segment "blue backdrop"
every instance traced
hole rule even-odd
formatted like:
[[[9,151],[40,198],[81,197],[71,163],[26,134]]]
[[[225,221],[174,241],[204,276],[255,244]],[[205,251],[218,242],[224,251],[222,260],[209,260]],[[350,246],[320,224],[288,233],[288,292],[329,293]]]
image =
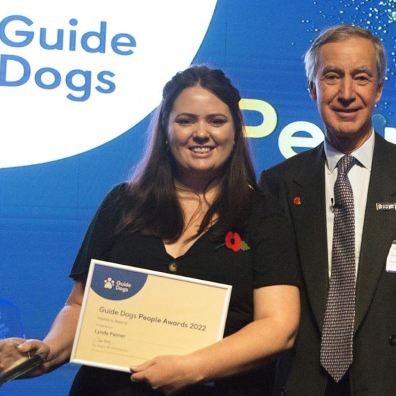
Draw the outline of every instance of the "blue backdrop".
[[[72,286],[68,274],[88,224],[96,208],[108,190],[114,185],[127,177],[140,157],[146,141],[146,132],[150,118],[149,114],[145,119],[121,136],[95,149],[62,160],[36,165],[0,169],[0,311],[3,315],[0,319],[0,336],[6,336],[5,313],[12,303],[17,308],[28,338],[43,338],[56,314],[62,306]],[[389,1],[298,0],[287,2],[272,0],[219,0],[205,38],[193,61],[223,68],[240,90],[242,97],[267,102],[275,110],[277,122],[273,132],[263,138],[249,138],[254,156],[257,172],[283,160],[279,147],[279,139],[285,127],[296,121],[305,121],[322,127],[315,106],[308,96],[302,57],[311,41],[322,28],[342,22],[353,23],[369,28],[383,40],[387,49],[389,68],[383,99],[376,109],[374,119],[377,130],[391,141],[395,137],[396,117],[393,111],[395,100],[396,3]],[[0,388],[0,395],[66,395],[77,366],[68,364],[45,376],[30,380],[16,381]],[[245,111],[247,125],[265,124],[265,117],[254,111]],[[309,146],[309,131],[296,131],[295,136],[308,137],[308,143],[294,146],[294,151],[300,151]]]

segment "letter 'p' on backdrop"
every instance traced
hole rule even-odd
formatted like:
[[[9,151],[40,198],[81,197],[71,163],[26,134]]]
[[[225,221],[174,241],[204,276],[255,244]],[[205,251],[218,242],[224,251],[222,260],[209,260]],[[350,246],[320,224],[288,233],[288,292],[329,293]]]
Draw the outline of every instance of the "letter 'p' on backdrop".
[[[389,141],[396,142],[395,88],[396,44],[396,3],[392,0],[373,1],[365,0],[299,0],[287,2],[272,0],[114,0],[110,2],[86,0],[1,0],[0,15],[0,338],[16,335],[40,339],[45,335],[55,315],[62,306],[72,286],[68,273],[91,217],[106,192],[117,183],[126,178],[143,153],[150,116],[160,101],[163,84],[178,71],[194,62],[224,69],[241,91],[246,127],[253,153],[257,172],[299,152],[315,146],[323,140],[323,129],[315,105],[309,98],[303,64],[303,55],[312,40],[322,28],[341,23],[353,23],[370,29],[383,41],[387,50],[388,72],[383,98],[376,108],[373,120],[376,130]],[[6,395],[66,395],[77,367],[69,364],[45,376],[27,381],[14,381],[0,390]]]

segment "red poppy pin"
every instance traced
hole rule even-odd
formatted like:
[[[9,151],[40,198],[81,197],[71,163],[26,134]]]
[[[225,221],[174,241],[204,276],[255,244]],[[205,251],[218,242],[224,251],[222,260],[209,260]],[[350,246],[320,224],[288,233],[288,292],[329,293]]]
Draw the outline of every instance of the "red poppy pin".
[[[300,196],[295,196],[293,199],[293,204],[296,205],[301,205],[301,200]]]
[[[225,243],[226,247],[236,252],[241,251],[239,250],[245,251],[250,249],[250,247],[246,242],[241,239],[240,235],[236,232],[228,231],[225,237]]]

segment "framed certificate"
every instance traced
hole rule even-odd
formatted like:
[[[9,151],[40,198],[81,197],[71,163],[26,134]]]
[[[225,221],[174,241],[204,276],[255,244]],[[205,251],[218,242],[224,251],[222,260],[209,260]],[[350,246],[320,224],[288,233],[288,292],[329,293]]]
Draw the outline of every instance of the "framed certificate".
[[[232,287],[227,285],[112,263],[93,259],[90,266],[80,315],[70,361],[76,363],[128,372],[130,366],[139,364],[158,355],[173,354],[187,354],[222,339]]]

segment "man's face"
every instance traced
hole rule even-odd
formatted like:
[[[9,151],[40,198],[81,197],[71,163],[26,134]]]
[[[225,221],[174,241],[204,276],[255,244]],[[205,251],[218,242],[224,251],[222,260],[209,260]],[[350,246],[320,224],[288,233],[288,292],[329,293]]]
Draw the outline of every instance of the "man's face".
[[[343,151],[351,151],[361,146],[369,137],[372,129],[371,116],[375,105],[381,97],[383,85],[378,83],[378,76],[376,64],[376,53],[373,44],[367,39],[360,37],[352,37],[345,40],[324,44],[319,50],[317,73],[314,81],[309,82],[311,98],[317,102],[318,109],[324,122],[328,141],[335,147]]]

